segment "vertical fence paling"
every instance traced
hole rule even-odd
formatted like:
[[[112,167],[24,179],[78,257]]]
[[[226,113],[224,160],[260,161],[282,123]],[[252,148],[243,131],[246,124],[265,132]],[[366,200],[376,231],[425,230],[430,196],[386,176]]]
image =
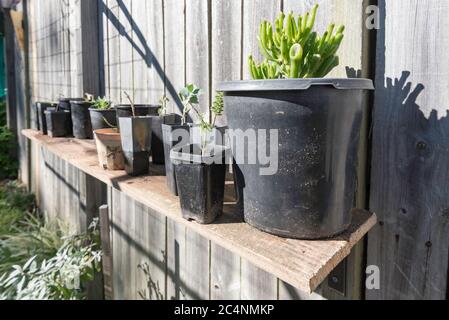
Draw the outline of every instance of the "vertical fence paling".
[[[381,290],[367,290],[367,297],[371,299],[446,299],[449,244],[448,181],[449,171],[447,161],[449,154],[448,147],[449,125],[447,113],[449,99],[447,90],[440,90],[442,84],[448,86],[449,67],[444,62],[448,46],[447,35],[449,24],[445,18],[449,3],[442,1],[380,0],[380,28],[378,32],[377,43],[376,90],[373,145],[371,209],[378,214],[380,223],[370,234],[369,240],[368,263],[381,268]]]

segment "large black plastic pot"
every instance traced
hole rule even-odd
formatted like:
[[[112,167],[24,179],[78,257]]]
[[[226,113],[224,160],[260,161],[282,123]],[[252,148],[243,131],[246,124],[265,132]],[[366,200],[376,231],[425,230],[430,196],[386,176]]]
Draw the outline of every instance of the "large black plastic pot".
[[[37,119],[38,121],[37,125],[40,131],[43,135],[47,135],[48,134],[47,123],[45,113],[46,110],[55,110],[56,108],[56,104],[48,102],[36,102]]]
[[[48,133],[49,136],[54,138],[57,137],[66,137],[70,135],[71,129],[70,124],[71,126],[71,116],[69,111],[65,110],[56,110],[52,109],[45,111],[46,120]]]
[[[196,145],[190,145],[188,146],[173,148],[171,152],[171,159],[175,167],[177,179],[177,185],[180,199],[183,218],[189,220],[193,220],[201,224],[209,224],[215,221],[217,217],[221,215],[223,211],[224,192],[226,171],[225,157],[226,153],[226,148],[222,146],[216,146],[204,156],[200,146]]]
[[[112,128],[117,127],[117,123],[116,110],[114,109],[110,109],[102,110],[94,108],[89,109],[91,121],[93,131],[95,131],[103,129],[108,129]]]
[[[245,152],[251,152],[257,156],[256,164],[250,164],[246,161],[241,161],[242,154],[236,154],[237,142],[232,145],[237,171],[236,175],[243,200],[245,221],[251,225],[269,233],[288,238],[311,239],[328,238],[343,232],[348,228],[351,222],[356,190],[358,151],[364,110],[363,99],[368,90],[374,89],[371,81],[364,79],[296,79],[292,80],[244,81],[222,83],[217,90],[225,92],[225,108],[230,130],[275,130],[278,134],[277,171],[262,174],[261,169],[266,168],[257,155],[273,154],[276,150],[259,150],[259,145],[263,136],[259,135],[258,144],[245,144]],[[271,141],[267,137],[268,149]]]
[[[180,116],[175,114],[168,114],[163,116],[155,115],[151,115],[152,125],[152,160],[154,164],[161,165],[165,165],[165,158],[164,145],[163,132],[162,125],[175,125],[180,123]]]
[[[152,122],[150,116],[146,116],[142,117],[123,117],[119,118],[119,122],[121,130],[120,132],[123,151],[125,158],[125,169],[128,174],[132,176],[137,176],[149,173],[149,171],[151,148],[152,128]]]
[[[181,125],[181,120],[180,116],[175,118],[175,123],[169,124],[167,123],[162,125],[163,143],[164,147],[165,167],[166,174],[167,186],[169,190],[173,195],[178,196],[178,192],[175,172],[175,168],[171,160],[170,156],[170,152],[174,147],[191,143],[191,133],[190,133],[192,125],[191,124]]]
[[[89,109],[92,107],[93,102],[79,101],[71,101],[71,114],[73,126],[73,134],[75,138],[80,139],[93,139],[93,133],[90,115]]]

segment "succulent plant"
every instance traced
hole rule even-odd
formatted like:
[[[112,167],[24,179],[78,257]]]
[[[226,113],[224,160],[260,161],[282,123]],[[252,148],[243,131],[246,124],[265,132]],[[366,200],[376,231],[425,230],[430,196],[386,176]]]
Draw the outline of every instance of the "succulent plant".
[[[99,97],[93,101],[93,103],[92,107],[99,110],[107,110],[111,108],[111,102],[104,97],[103,98]]]
[[[252,56],[249,56],[249,67],[252,78],[256,80],[261,79],[302,78],[320,78],[325,76],[337,66],[339,65],[339,59],[336,54],[343,40],[345,27],[343,26],[336,28],[335,24],[330,24],[326,32],[321,37],[313,30],[319,5],[315,5],[311,11],[302,16],[300,15],[296,20],[292,11],[287,17],[282,11],[273,26],[269,21],[263,21],[260,26],[259,44],[260,50],[265,60],[259,64],[254,60]]]

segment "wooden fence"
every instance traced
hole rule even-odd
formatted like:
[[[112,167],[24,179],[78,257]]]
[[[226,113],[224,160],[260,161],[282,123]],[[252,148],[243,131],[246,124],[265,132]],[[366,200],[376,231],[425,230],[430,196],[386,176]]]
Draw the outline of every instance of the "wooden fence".
[[[125,102],[123,91],[135,92],[136,103],[156,103],[164,93],[172,99],[171,111],[180,111],[176,92],[187,83],[195,83],[206,90],[201,102],[204,109],[212,101],[217,82],[248,78],[246,56],[259,52],[256,36],[261,19],[273,19],[280,10],[303,13],[317,2],[321,5],[317,25],[321,32],[330,21],[346,25],[346,37],[341,52],[341,63],[331,76],[346,77],[376,77],[376,88],[373,117],[367,116],[365,124],[372,134],[360,151],[358,206],[371,209],[381,217],[381,222],[370,235],[367,248],[362,242],[346,262],[339,280],[346,282],[343,295],[330,288],[325,281],[319,293],[327,298],[445,298],[447,289],[448,251],[448,170],[445,161],[449,148],[447,119],[449,70],[443,59],[448,46],[449,22],[443,17],[449,6],[444,1],[392,0],[94,0],[28,0],[23,3],[28,27],[28,72],[23,75],[22,96],[26,96],[28,82],[32,98],[18,102],[18,123],[28,118],[31,102],[57,99],[60,95],[77,97],[85,92],[108,95],[115,103]],[[305,295],[234,254],[136,203],[119,192],[103,186],[99,203],[108,204],[115,224],[112,230],[115,298],[139,298],[139,292],[153,287],[150,298],[275,298],[316,298]],[[54,159],[38,147],[20,138],[22,178],[39,195],[44,210],[67,215],[78,210],[77,203],[82,203],[81,191],[93,182],[60,160]],[[369,263],[381,269],[381,290],[365,290],[363,280],[366,255]],[[365,25],[368,6],[376,4],[379,9],[380,30],[368,30]],[[48,200],[56,191],[68,193],[58,205]],[[149,266],[150,282],[138,267],[143,261]],[[165,250],[172,244],[180,256],[174,260]],[[371,184],[368,174],[371,163]],[[365,101],[369,108],[373,101]],[[372,136],[372,149],[368,150]]]

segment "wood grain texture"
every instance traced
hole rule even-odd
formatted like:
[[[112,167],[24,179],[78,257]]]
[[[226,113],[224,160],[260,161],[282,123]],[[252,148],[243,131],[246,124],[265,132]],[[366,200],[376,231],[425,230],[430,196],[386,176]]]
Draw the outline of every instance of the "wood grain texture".
[[[146,63],[149,70],[147,87],[148,93],[148,98],[151,103],[158,103],[161,97],[166,94],[165,86],[166,82],[165,75],[165,57],[164,36],[164,32],[160,32],[164,30],[164,1],[160,0],[156,0],[154,1],[147,1],[147,16],[152,17],[152,18],[148,20],[148,36],[145,49]]]
[[[186,33],[185,26],[186,22],[185,9],[185,0],[164,0],[164,28],[165,72],[165,80],[166,94],[172,102],[170,112],[182,113],[182,104],[178,96],[180,89],[186,85]]]
[[[204,94],[200,98],[199,106],[202,112],[208,112],[211,100],[211,92],[210,65],[211,61],[210,50],[210,43],[209,39],[210,35],[210,5],[211,1],[197,0],[186,0],[186,24],[185,28],[186,38],[186,83],[196,85],[203,90]],[[191,117],[195,120],[198,118],[193,113]]]
[[[211,246],[211,265],[210,269],[211,277],[211,283],[210,287],[212,300],[241,300],[241,258],[238,256],[216,244],[212,243]]]
[[[104,205],[99,209],[100,226],[101,242],[103,255],[102,258],[102,267],[104,282],[104,290],[105,300],[113,300],[113,265],[112,246],[110,230],[109,208],[108,205]]]
[[[220,82],[225,81],[238,80],[242,79],[242,40],[243,36],[242,29],[242,16],[243,0],[217,0],[211,2],[212,26],[211,32],[212,34],[212,41],[210,45],[212,50],[212,71],[212,90],[211,94],[213,99],[215,95],[217,86]],[[226,119],[219,119],[219,125],[226,125]]]
[[[348,256],[351,250],[376,223],[376,216],[361,210],[355,212],[352,226],[346,233],[334,239],[325,241],[305,241],[289,239],[281,239],[259,231],[246,224],[236,221],[232,214],[225,214],[216,224],[208,225],[200,225],[183,219],[180,210],[179,200],[170,194],[166,186],[165,177],[159,175],[157,169],[152,175],[135,178],[130,178],[122,171],[114,172],[106,171],[99,169],[95,146],[93,142],[66,138],[54,139],[44,136],[33,130],[25,130],[21,133],[44,147],[50,152],[67,161],[84,172],[113,187],[135,200],[164,215],[176,222],[176,227],[184,226],[204,237],[245,258],[255,266],[261,268],[297,288],[310,293],[317,288],[326,277],[342,260]]]
[[[256,60],[261,61],[262,57],[259,51],[259,46],[257,38],[260,24],[263,20],[274,21],[281,9],[281,1],[252,0],[250,1],[244,1],[243,16],[243,52],[242,56],[243,60],[243,79],[250,79],[250,74],[248,68],[248,56],[252,55]]]
[[[380,224],[376,226],[369,238],[368,264],[378,266],[381,272],[381,290],[367,290],[367,299],[446,299],[449,244],[448,181],[449,172],[447,162],[449,151],[447,144],[449,133],[448,108],[448,91],[443,89],[449,86],[449,66],[443,62],[447,56],[449,23],[445,15],[449,9],[449,3],[440,1],[383,1],[379,2],[381,28],[378,33],[376,93],[374,119],[371,208],[379,213]],[[426,39],[425,45],[421,39]]]

